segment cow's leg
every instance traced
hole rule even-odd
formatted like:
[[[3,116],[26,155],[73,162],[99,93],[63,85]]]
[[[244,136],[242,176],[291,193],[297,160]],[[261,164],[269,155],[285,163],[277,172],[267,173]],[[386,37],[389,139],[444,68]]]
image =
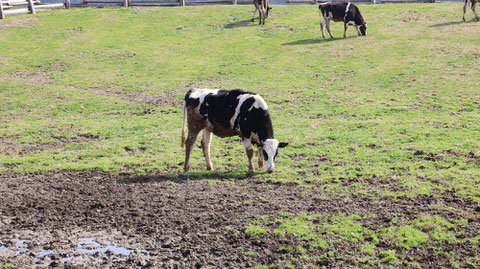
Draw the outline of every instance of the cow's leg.
[[[326,22],[326,27],[327,31],[332,39],[334,38],[332,34],[331,35],[330,26],[330,19],[327,19]]]
[[[246,148],[246,152],[248,159],[249,165],[249,169],[250,171],[254,171],[255,170],[254,167],[252,159],[253,159],[254,152],[253,148]]]
[[[244,147],[245,145],[246,152],[248,159],[249,165],[249,169],[250,171],[254,171],[254,168],[253,161],[252,161],[254,153],[253,146],[250,139],[244,138],[243,141]]]
[[[210,148],[212,137],[212,133],[205,128],[204,130],[203,128],[203,134],[201,143],[204,156],[206,161],[207,169],[208,170],[213,170],[213,168],[210,155]]]
[[[258,157],[258,165],[259,169],[263,169],[264,167],[264,162],[262,150],[262,147],[258,147],[257,149]]]
[[[263,7],[262,6],[259,10],[259,16],[260,18],[259,25],[263,25],[264,24],[265,14]]]
[[[258,8],[255,4],[255,8],[252,20],[250,21],[254,22],[254,17],[255,19],[256,12],[258,9]]]
[[[348,25],[345,21],[344,24],[344,35],[343,35],[345,39],[346,37],[346,33],[348,26]]]
[[[188,137],[187,135],[186,144],[186,152],[184,166],[184,170],[185,172],[189,171],[190,167],[189,161],[191,152],[192,150],[197,137],[201,129],[191,129],[189,125]]]
[[[359,28],[356,24],[355,26],[358,36],[361,36],[361,34],[359,30]]]
[[[323,15],[322,16],[322,12],[323,11],[319,10],[320,18],[320,26],[323,39],[324,37],[325,39],[324,29],[325,25],[324,23],[325,19]]]
[[[463,0],[465,1],[463,9],[463,21],[466,21],[465,17],[466,13],[467,6],[468,2],[468,0]]]
[[[476,9],[477,1],[472,1],[472,5],[471,8],[475,16],[477,21],[479,21],[479,17],[476,12]]]

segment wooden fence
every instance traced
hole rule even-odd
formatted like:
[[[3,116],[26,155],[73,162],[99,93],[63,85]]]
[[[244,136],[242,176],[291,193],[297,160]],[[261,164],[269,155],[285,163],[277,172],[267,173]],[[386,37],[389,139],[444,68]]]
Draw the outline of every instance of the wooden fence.
[[[24,14],[29,13],[36,14],[36,10],[41,10],[55,8],[61,8],[63,7],[70,8],[70,0],[66,0],[66,3],[44,4],[39,1],[41,0],[0,0],[0,19],[4,19],[8,15]]]
[[[253,0],[83,0],[82,6],[122,6],[126,7],[131,6],[181,6],[204,5],[238,5],[253,4]],[[331,0],[327,2],[344,2],[346,1],[354,3],[432,3],[436,0]],[[326,2],[326,0],[286,0],[285,4],[306,4],[315,5]]]
[[[126,7],[131,6],[184,6],[207,5],[217,5],[219,4],[230,5],[253,4],[253,0],[83,0],[84,5],[105,6],[122,6]]]
[[[434,0],[333,0],[329,1],[321,0],[286,0],[287,5],[288,4],[307,4],[316,5],[321,3],[330,2],[342,2],[361,3],[365,3],[367,4],[374,3],[378,4],[383,3],[433,3],[436,1]]]

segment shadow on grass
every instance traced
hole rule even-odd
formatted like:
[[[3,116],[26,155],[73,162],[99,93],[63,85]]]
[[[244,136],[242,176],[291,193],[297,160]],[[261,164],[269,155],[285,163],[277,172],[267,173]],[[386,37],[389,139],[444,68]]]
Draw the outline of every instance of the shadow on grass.
[[[457,21],[441,23],[432,25],[427,26],[429,27],[441,27],[453,25],[456,25],[464,23],[468,23],[477,22],[476,19],[472,19],[469,21],[465,21],[467,22],[461,21]]]
[[[321,38],[318,38],[314,39],[310,39],[300,40],[284,43],[281,45],[298,45],[315,44],[319,44],[321,43],[335,41],[339,39],[344,39],[342,38],[333,38],[335,39],[327,38],[325,39]]]
[[[236,22],[227,24],[223,27],[226,29],[231,29],[243,27],[247,27],[251,22],[251,20],[249,19],[247,20],[238,21]]]
[[[192,180],[204,180],[208,179],[223,180],[228,180],[239,179],[241,180],[254,177],[254,176],[262,173],[263,172],[258,172],[232,170],[232,171],[219,172],[199,171],[194,171],[186,173],[179,173],[157,174],[144,175],[134,176],[130,176],[116,180],[118,184],[124,184],[149,183],[152,182],[164,182],[185,183]]]

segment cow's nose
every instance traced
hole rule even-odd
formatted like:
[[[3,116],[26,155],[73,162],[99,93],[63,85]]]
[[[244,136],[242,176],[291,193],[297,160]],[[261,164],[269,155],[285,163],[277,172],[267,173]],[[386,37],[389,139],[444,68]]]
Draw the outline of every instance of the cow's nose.
[[[267,172],[270,173],[274,172],[275,169],[271,167],[267,169]]]

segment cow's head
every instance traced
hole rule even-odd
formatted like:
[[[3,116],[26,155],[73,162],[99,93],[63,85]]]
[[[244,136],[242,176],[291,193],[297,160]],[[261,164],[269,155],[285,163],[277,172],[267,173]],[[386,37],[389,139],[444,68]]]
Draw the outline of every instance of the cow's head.
[[[267,7],[266,12],[266,18],[268,18],[269,12],[272,8],[271,7]]]
[[[282,148],[287,146],[289,144],[285,142],[279,142],[278,140],[274,139],[268,139],[262,143],[258,143],[260,144],[258,145],[262,147],[262,153],[265,163],[265,170],[268,172],[273,172],[275,169],[275,159],[278,153],[278,148]]]
[[[359,28],[362,35],[365,36],[366,34],[367,28],[367,24],[365,21]]]

